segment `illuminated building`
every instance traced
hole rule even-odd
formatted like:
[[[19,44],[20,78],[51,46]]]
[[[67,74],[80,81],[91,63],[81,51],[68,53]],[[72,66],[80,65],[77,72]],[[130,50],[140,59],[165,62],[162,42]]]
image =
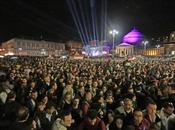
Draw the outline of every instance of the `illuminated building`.
[[[172,42],[170,43],[168,43],[164,44],[165,54],[166,55],[174,55],[175,51],[175,41],[174,43]]]
[[[148,56],[160,56],[167,55],[165,56],[175,55],[175,31],[171,33],[170,32],[169,39],[167,35],[166,38],[163,42],[163,47],[158,47],[157,45],[157,48],[153,48],[149,49],[143,51],[143,55]]]
[[[159,47],[161,48],[154,48],[148,49],[143,51],[143,55],[148,56],[163,56],[164,54],[164,47]]]
[[[121,43],[123,44],[119,44],[118,47],[117,45],[115,51],[118,56],[120,57],[124,57],[133,55],[134,51],[134,49],[133,45],[132,45],[125,43]]]
[[[47,41],[39,41],[33,40],[19,39],[16,38],[12,39],[3,43],[1,48],[5,49],[4,50],[3,52],[5,56],[10,54],[12,55],[29,56],[47,56],[52,55],[57,56],[62,54],[65,53],[65,44],[63,43],[59,43]]]
[[[165,42],[164,43],[163,47],[164,46],[165,55],[174,55],[175,53],[175,31],[171,32],[173,33],[170,33],[169,37],[169,41]]]

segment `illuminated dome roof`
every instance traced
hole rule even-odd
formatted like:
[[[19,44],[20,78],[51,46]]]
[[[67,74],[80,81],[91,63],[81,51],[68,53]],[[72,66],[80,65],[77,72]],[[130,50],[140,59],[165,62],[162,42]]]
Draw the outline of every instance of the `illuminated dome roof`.
[[[140,42],[142,38],[142,34],[138,31],[135,29],[132,30],[132,31],[127,34],[123,37],[123,42],[128,43],[132,45],[134,45]]]
[[[117,46],[131,46],[131,44],[126,43],[122,43]]]

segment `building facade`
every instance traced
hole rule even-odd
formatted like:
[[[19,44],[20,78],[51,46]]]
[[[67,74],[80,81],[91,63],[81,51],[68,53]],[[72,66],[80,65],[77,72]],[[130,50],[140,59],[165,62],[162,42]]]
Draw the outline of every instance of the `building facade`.
[[[66,48],[69,50],[81,50],[83,47],[81,42],[73,41],[68,41],[66,44]]]
[[[33,40],[19,39],[15,38],[13,39],[12,39],[3,43],[2,43],[1,47],[4,51],[3,50],[4,55],[12,55],[29,56],[47,56],[52,55],[57,56],[61,55],[66,52],[65,49],[65,44],[63,43],[59,43],[47,41],[39,41]]]
[[[165,54],[164,49],[164,47],[159,47],[161,48],[154,48],[148,49],[143,51],[143,55],[148,56],[163,56]]]
[[[115,52],[119,57],[125,57],[133,55],[134,51],[134,46],[126,43],[121,43],[123,44],[119,44],[117,47],[116,45]]]
[[[169,36],[165,36],[167,37],[163,40],[163,46],[158,48],[154,48],[148,49],[143,51],[143,55],[148,56],[170,56],[175,55],[175,31],[171,32]]]
[[[162,46],[164,46],[164,51],[165,55],[175,55],[175,42],[170,42],[172,43],[166,43]]]

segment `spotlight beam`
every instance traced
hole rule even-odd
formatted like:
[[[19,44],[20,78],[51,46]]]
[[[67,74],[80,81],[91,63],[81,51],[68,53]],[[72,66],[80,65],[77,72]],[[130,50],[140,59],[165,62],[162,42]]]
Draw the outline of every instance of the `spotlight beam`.
[[[92,32],[91,23],[91,18],[89,12],[90,12],[89,8],[90,10],[90,7],[86,5],[90,5],[89,4],[90,1],[84,0],[84,1],[85,15],[87,23],[88,28],[86,29],[88,29],[88,33],[90,38],[90,41],[92,41],[92,34],[93,36]]]
[[[86,22],[83,8],[81,2],[81,0],[78,0],[79,5],[80,9],[81,19],[82,17],[83,26],[85,31],[86,39],[87,37],[87,42],[89,42],[89,38],[90,40],[86,26]]]
[[[81,39],[82,42],[85,46],[85,41],[83,36],[81,32],[81,28],[79,27],[78,22],[73,11],[73,9],[71,5],[70,0],[67,0],[67,3],[71,14],[77,29]]]
[[[81,34],[83,38],[85,44],[87,44],[87,40],[85,35],[84,32],[81,21],[80,22],[80,18],[78,14],[78,13],[75,2],[73,1],[75,0],[68,0],[72,2],[73,12],[74,10],[75,18],[77,19],[77,23],[79,26]]]
[[[106,42],[107,38],[107,0],[104,0],[104,39]]]
[[[96,44],[98,45],[99,40],[98,31],[99,33],[98,29],[97,22],[97,17],[96,12],[97,14],[96,10],[96,6],[94,6],[94,15],[95,27],[96,39],[97,40]]]
[[[101,34],[100,41],[103,41],[104,39],[104,31],[103,33],[104,27],[104,0],[102,0],[101,3],[101,29],[100,30]]]
[[[94,13],[94,8],[95,4],[94,0],[90,0],[91,14],[92,24],[93,36],[93,40],[96,40],[96,35],[95,26]]]

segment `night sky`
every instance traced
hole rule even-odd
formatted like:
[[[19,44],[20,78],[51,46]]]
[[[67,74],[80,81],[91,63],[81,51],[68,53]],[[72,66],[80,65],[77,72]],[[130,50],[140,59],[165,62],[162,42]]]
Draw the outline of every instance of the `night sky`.
[[[64,42],[68,40],[80,40],[80,38],[69,9],[66,0],[0,0],[0,43],[14,37],[24,38],[31,39],[40,39],[47,40]],[[175,10],[174,12],[175,4],[175,0],[107,0],[107,29],[115,28],[115,29],[119,30],[120,34],[124,35],[134,27],[136,27],[145,37],[150,38],[157,38],[161,36],[166,35],[175,29]],[[96,5],[99,6],[100,0],[96,0]],[[82,2],[85,0],[81,0]]]

